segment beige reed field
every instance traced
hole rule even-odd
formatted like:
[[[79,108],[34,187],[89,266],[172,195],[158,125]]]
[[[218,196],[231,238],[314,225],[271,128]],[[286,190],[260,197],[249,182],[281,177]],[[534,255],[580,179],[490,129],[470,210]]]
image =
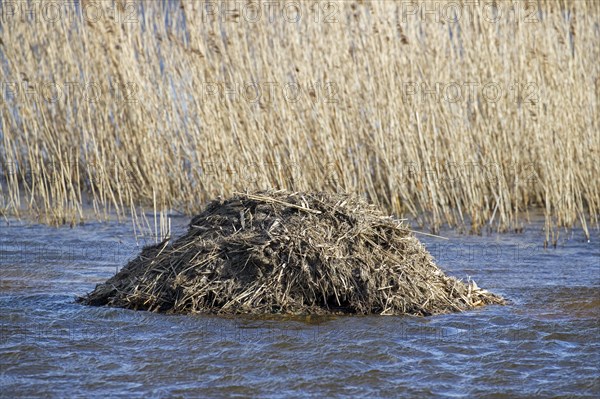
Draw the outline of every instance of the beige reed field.
[[[442,225],[465,226],[477,233],[485,227],[500,231],[520,229],[536,207],[545,215],[548,236],[564,225],[598,229],[600,205],[599,120],[600,70],[600,1],[422,2],[392,1],[213,1],[80,2],[0,1],[0,79],[2,86],[0,133],[0,212],[9,216],[33,217],[50,224],[78,223],[85,219],[135,215],[144,210],[198,213],[210,198],[259,189],[309,190],[359,194],[391,215],[411,217],[435,233]]]

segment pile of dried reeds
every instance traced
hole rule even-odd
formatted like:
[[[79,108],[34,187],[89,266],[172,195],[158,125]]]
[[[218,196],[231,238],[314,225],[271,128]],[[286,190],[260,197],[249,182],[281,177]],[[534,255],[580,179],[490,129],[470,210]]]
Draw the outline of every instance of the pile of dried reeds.
[[[188,233],[173,241],[147,247],[121,271],[81,300],[89,305],[103,305],[175,313],[203,312],[220,313],[317,313],[400,314],[429,315],[469,309],[487,304],[503,304],[502,298],[478,288],[473,281],[467,284],[446,275],[437,267],[427,250],[401,221],[385,216],[373,206],[353,196],[327,193],[292,193],[285,191],[263,191],[250,194],[239,194],[227,200],[215,200],[200,214],[192,219]]]

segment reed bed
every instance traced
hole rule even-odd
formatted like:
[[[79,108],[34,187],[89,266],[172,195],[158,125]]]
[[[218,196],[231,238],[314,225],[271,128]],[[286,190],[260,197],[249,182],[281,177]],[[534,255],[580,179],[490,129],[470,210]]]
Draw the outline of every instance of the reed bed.
[[[433,13],[425,13],[426,1],[407,9],[407,1],[342,1],[301,3],[300,17],[285,9],[291,2],[277,2],[271,15],[262,10],[259,21],[247,2],[204,2],[100,2],[105,11],[85,14],[95,3],[82,1],[79,10],[57,18],[28,13],[3,1],[0,47],[0,78],[2,82],[0,160],[2,178],[0,208],[5,215],[34,214],[47,223],[77,223],[89,217],[85,212],[91,208],[98,219],[110,214],[127,215],[141,206],[197,214],[209,198],[254,189],[322,190],[357,194],[395,215],[409,215],[435,232],[441,225],[468,226],[477,233],[487,226],[502,231],[521,228],[532,207],[544,210],[549,238],[556,227],[580,224],[588,234],[589,224],[597,227],[600,206],[599,111],[600,7],[596,1],[495,2],[503,14],[491,14],[484,4],[476,5],[473,13],[452,14],[452,3],[434,2]],[[20,1],[17,6],[45,3]]]
[[[423,316],[466,310],[490,304],[504,304],[504,299],[479,288],[472,280],[466,283],[445,275],[436,265],[428,252],[402,221],[385,216],[373,206],[356,197],[326,193],[292,193],[284,191],[267,191],[252,193],[240,193],[229,199],[219,199],[210,203],[203,212],[192,219],[187,233],[176,239],[147,247],[123,269],[80,301],[89,305],[102,306],[106,305],[141,310],[175,313],[260,314],[323,314],[340,313],[363,314],[407,314]]]

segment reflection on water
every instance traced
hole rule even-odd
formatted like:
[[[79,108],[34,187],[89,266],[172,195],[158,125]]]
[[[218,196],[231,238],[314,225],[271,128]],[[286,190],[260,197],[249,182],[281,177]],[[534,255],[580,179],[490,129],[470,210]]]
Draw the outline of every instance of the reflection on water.
[[[481,286],[503,295],[511,302],[506,306],[494,306],[470,312],[426,318],[387,317],[271,318],[195,316],[169,316],[118,309],[87,307],[73,303],[74,296],[84,294],[109,277],[139,250],[128,224],[92,223],[69,230],[13,222],[0,230],[0,393],[4,397],[45,396],[122,397],[227,396],[277,397],[298,395],[331,396],[407,397],[496,395],[500,397],[531,396],[567,396],[596,397],[600,395],[600,256],[598,231],[594,231],[589,244],[578,231],[566,236],[556,249],[544,250],[540,225],[534,223],[522,235],[461,236],[451,232],[442,232],[450,241],[421,236],[443,269],[460,278],[472,277]],[[175,219],[180,230],[187,220]]]

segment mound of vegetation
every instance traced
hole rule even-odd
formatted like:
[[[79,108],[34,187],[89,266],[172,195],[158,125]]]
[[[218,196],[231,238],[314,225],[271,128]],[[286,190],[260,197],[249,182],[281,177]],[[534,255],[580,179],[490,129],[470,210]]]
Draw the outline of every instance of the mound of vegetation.
[[[210,203],[202,213],[193,218],[186,234],[174,240],[147,247],[118,273],[81,300],[88,305],[104,305],[161,312],[178,313],[206,312],[224,314],[251,313],[322,314],[333,313],[430,315],[470,309],[488,304],[502,304],[502,298],[481,289],[473,282],[466,283],[444,274],[435,264],[429,253],[403,222],[384,215],[373,206],[356,197],[327,193],[292,193],[284,191],[263,191],[250,194],[238,194],[226,200],[219,199]]]

